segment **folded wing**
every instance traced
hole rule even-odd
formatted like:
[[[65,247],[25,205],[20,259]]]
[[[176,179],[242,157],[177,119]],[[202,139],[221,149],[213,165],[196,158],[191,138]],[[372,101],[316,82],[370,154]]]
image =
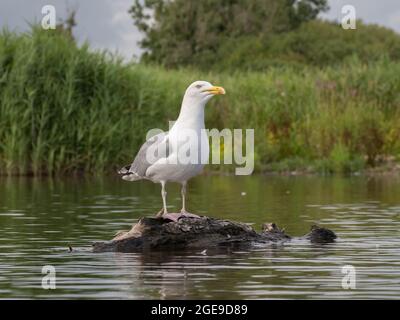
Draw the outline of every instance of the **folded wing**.
[[[154,136],[147,140],[141,147],[132,164],[126,166],[120,169],[118,172],[124,180],[133,181],[142,179],[146,179],[146,170],[155,162],[163,158],[167,158],[169,154],[168,137],[168,132],[162,132]],[[148,158],[148,152],[151,152],[151,156]],[[151,158],[151,161],[148,159]]]

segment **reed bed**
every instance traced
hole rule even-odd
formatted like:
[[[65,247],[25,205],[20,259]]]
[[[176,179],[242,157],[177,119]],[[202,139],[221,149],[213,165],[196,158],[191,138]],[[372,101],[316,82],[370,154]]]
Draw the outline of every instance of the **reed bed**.
[[[215,98],[207,107],[207,128],[255,128],[255,158],[257,171],[307,170],[321,172],[352,172],[376,165],[389,158],[398,159],[400,152],[400,64],[384,58],[370,64],[362,63],[355,58],[339,66],[316,69],[312,68],[272,67],[263,72],[203,72],[192,69],[167,70],[162,67],[125,62],[117,56],[91,50],[89,44],[79,45],[58,31],[45,31],[33,26],[30,33],[18,34],[4,30],[0,34],[0,174],[23,175],[90,173],[103,174],[131,161],[149,129],[156,127],[168,129],[168,121],[176,118],[184,90],[194,80],[203,79],[225,87],[228,95]],[[223,166],[209,166],[216,170],[230,170]]]

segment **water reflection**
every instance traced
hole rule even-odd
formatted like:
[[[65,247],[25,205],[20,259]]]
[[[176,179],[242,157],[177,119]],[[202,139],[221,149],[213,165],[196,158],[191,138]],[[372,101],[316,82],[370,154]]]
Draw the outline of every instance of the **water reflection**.
[[[282,245],[259,245],[250,250],[234,249],[229,252],[216,250],[143,254],[90,253],[91,242],[111,238],[116,231],[126,229],[143,215],[150,215],[160,209],[159,186],[151,183],[129,183],[115,178],[99,179],[50,179],[0,178],[0,298],[144,298],[177,299],[311,298],[398,298],[400,291],[400,181],[392,177],[369,178],[361,177],[220,177],[204,176],[195,179],[190,186],[189,209],[195,212],[252,223],[257,229],[265,222],[274,221],[290,234],[299,235],[306,233],[311,224],[317,223],[335,230],[339,237],[337,243],[320,246],[312,245],[304,241],[296,241]],[[357,275],[357,289],[344,291],[341,286],[341,267],[347,264],[355,265]],[[57,273],[57,290],[41,289],[42,265],[55,265]],[[179,186],[170,185],[168,191],[170,209],[174,210],[180,206]],[[68,246],[73,246],[74,252],[68,252]]]

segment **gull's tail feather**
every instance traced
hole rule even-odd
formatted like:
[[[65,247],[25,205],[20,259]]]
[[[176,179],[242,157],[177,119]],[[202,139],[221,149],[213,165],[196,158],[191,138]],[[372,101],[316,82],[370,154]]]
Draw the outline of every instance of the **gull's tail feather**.
[[[133,172],[130,171],[131,167],[131,165],[128,165],[118,170],[118,174],[121,175],[122,179],[124,180],[131,181],[135,181],[143,179],[137,173]]]

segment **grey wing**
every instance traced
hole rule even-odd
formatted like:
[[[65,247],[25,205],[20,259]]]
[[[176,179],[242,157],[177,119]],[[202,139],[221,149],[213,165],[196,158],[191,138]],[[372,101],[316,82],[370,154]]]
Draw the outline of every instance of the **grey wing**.
[[[132,164],[124,167],[117,172],[122,176],[123,179],[132,181],[139,180],[145,178],[146,171],[153,163],[161,158],[168,157],[169,152],[168,147],[168,132],[162,132],[154,136],[147,140],[141,147]],[[151,151],[152,162],[148,161],[147,152]],[[150,146],[153,149],[149,150]],[[157,150],[157,152],[153,151]]]

